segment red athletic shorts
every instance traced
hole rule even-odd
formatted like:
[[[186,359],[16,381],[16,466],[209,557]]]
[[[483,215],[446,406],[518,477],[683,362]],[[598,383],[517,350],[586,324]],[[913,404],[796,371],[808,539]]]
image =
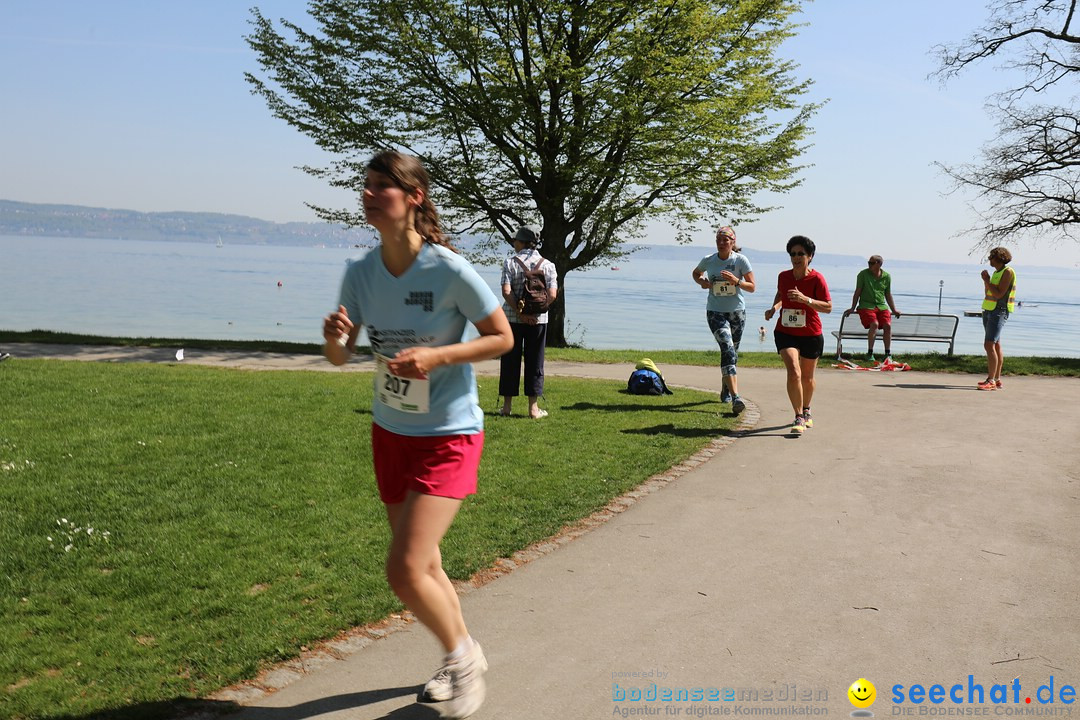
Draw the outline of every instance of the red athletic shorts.
[[[403,503],[409,490],[424,494],[460,499],[476,493],[479,467],[484,441],[484,433],[418,437],[396,434],[372,423],[372,445],[374,468],[381,499],[386,504]]]
[[[891,326],[891,313],[889,309],[880,309],[873,308],[869,309],[858,309],[858,313],[864,328],[868,329],[873,322],[877,322],[879,327]]]

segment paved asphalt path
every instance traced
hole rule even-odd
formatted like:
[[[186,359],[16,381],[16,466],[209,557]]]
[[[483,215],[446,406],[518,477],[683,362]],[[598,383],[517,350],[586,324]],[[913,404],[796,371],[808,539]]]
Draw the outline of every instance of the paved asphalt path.
[[[1063,685],[1080,688],[1080,380],[1007,376],[1005,391],[978,392],[978,376],[819,370],[813,429],[797,440],[786,435],[791,419],[781,370],[743,369],[739,383],[756,423],[706,460],[582,535],[463,596],[464,615],[490,660],[488,700],[474,718],[708,717],[724,714],[848,716],[847,687],[861,677],[877,685],[876,716],[1065,711],[1080,715],[1080,704],[1061,703]],[[384,631],[345,638],[307,659],[216,697],[244,703],[237,720],[434,718],[437,714],[412,702],[441,654],[432,636],[418,624],[396,622]],[[10,348],[15,355],[118,361],[175,362],[174,351],[24,345]],[[247,368],[280,367],[337,371],[319,358],[261,354],[191,352],[184,361]],[[719,390],[718,368],[664,366],[668,384]],[[629,367],[548,362],[546,372],[626,380]],[[633,702],[635,692],[649,693],[717,688],[720,700]],[[914,684],[944,686],[945,702],[912,704],[907,693]],[[1053,676],[1055,704],[1041,705],[1035,692]],[[1008,705],[991,704],[993,685],[1008,685]],[[496,363],[479,363],[480,373],[497,373]],[[955,705],[947,696],[953,685],[964,703]],[[899,685],[905,702],[895,704],[893,687]],[[1019,681],[1019,704],[1012,703],[1013,682]]]

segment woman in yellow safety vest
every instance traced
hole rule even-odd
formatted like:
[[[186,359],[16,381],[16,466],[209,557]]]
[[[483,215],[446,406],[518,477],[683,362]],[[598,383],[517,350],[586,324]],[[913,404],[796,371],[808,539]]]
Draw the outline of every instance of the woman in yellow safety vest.
[[[988,261],[995,271],[992,275],[985,269],[981,274],[984,285],[984,299],[982,305],[982,317],[985,334],[984,347],[987,355],[988,371],[987,379],[977,385],[978,389],[989,391],[1002,389],[1001,373],[1003,362],[1003,355],[1000,341],[1001,333],[1010,313],[1014,310],[1016,287],[1016,271],[1007,265],[1012,259],[1011,251],[1003,247],[997,247],[989,251]]]

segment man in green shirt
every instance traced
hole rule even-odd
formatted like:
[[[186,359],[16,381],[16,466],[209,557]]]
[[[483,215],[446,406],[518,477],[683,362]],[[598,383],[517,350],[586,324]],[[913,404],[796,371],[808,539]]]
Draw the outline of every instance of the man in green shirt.
[[[882,268],[883,260],[879,254],[869,257],[868,268],[858,272],[855,289],[850,308],[845,314],[849,314],[857,309],[861,322],[868,332],[867,339],[868,345],[867,358],[870,363],[876,362],[873,354],[877,330],[882,328],[885,357],[885,362],[891,362],[891,320],[892,314],[899,318],[901,314],[896,308],[891,292],[891,276]]]

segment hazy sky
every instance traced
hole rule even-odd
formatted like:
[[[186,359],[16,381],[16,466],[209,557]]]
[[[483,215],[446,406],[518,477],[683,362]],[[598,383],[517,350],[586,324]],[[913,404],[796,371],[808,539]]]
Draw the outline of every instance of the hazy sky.
[[[262,101],[251,94],[242,73],[259,69],[244,41],[252,4],[273,18],[307,19],[301,0],[190,0],[168,3],[123,0],[0,0],[0,96],[5,100],[0,122],[0,198],[29,202],[75,204],[152,211],[186,210],[235,213],[277,221],[316,219],[303,201],[342,208],[356,201],[295,169],[303,164],[322,165],[325,159],[309,139],[272,117]],[[968,255],[974,239],[953,237],[975,221],[962,196],[943,196],[950,186],[932,161],[958,163],[972,159],[994,129],[984,110],[985,98],[1006,80],[989,64],[943,86],[927,77],[935,67],[932,46],[959,41],[986,17],[985,0],[820,0],[808,4],[801,19],[810,24],[782,51],[801,65],[801,74],[816,81],[810,99],[830,101],[814,120],[815,133],[802,188],[763,202],[786,207],[739,229],[739,242],[752,248],[778,249],[791,234],[809,234],[823,252],[882,254],[887,257],[981,263],[981,255]],[[1076,266],[1080,261],[1080,245],[1066,239],[1059,247],[1022,248],[1016,263]],[[653,225],[646,242],[670,242],[665,225]],[[711,231],[704,229],[694,245],[711,246]]]

